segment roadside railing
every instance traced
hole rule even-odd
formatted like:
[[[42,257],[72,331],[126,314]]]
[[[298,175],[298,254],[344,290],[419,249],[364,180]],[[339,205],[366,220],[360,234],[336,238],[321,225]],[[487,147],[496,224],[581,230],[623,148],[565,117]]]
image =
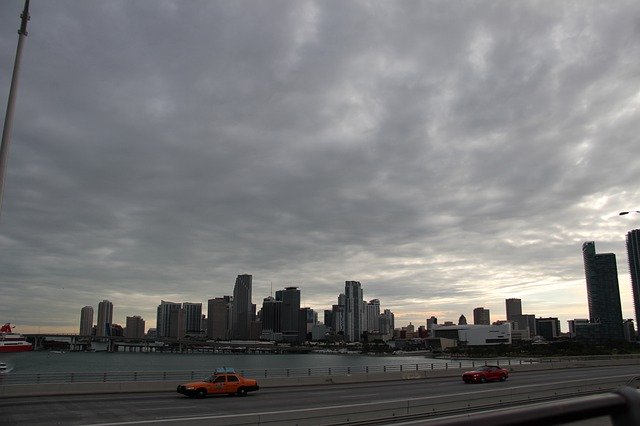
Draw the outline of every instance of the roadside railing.
[[[516,365],[526,365],[536,363],[536,360],[493,359],[493,360],[463,360],[441,363],[423,363],[401,364],[354,366],[344,366],[297,368],[243,369],[235,370],[243,376],[259,379],[266,378],[328,376],[339,376],[355,374],[363,374],[456,369],[469,368],[488,364],[505,366]],[[212,374],[213,370],[176,370],[174,371],[116,371],[94,372],[58,372],[36,373],[8,373],[0,374],[0,385],[23,384],[43,384],[97,382],[125,382],[148,381],[184,381],[201,379]]]

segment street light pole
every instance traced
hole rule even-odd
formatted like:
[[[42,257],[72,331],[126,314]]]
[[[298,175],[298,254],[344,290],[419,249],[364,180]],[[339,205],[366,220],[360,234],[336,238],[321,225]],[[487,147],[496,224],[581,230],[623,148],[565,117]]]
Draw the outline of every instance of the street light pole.
[[[15,101],[17,91],[18,77],[22,53],[23,42],[27,35],[27,23],[30,18],[29,13],[29,0],[25,0],[24,9],[21,15],[21,25],[18,31],[19,36],[10,89],[1,142],[0,149],[0,212],[1,210],[7,160],[14,113]]]

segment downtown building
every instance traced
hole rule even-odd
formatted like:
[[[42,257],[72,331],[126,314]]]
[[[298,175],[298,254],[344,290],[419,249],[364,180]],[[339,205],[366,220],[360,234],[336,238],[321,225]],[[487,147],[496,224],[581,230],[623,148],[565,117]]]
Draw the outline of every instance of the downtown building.
[[[490,310],[483,307],[478,307],[473,310],[473,321],[474,325],[490,325]]]
[[[237,276],[234,288],[232,306],[232,314],[231,335],[234,340],[246,340],[250,339],[251,333],[251,325],[253,318],[252,289],[252,275],[247,274],[243,274]]]
[[[291,286],[275,292],[275,301],[280,303],[281,316],[280,331],[282,338],[282,340],[293,343],[303,341],[301,338],[301,326],[300,305],[301,294],[299,288]],[[305,320],[305,328],[306,326],[306,318]]]
[[[363,330],[364,304],[362,287],[360,282],[354,281],[346,281],[345,284],[344,332],[345,340],[349,342],[356,342],[361,340]]]
[[[228,340],[231,336],[232,310],[232,296],[222,296],[224,297],[210,299],[208,300],[207,333],[207,337],[211,339],[222,340]]]
[[[140,316],[126,316],[126,327],[124,333],[125,337],[134,338],[143,338],[145,334],[145,320]]]
[[[111,330],[113,314],[113,303],[107,300],[102,300],[98,305],[98,314],[96,328],[96,337],[105,337],[112,335]]]
[[[632,292],[635,311],[635,323],[637,327],[640,327],[640,229],[636,229],[627,233],[626,242],[629,269],[632,287]]]
[[[86,306],[81,309],[80,320],[80,325],[79,336],[88,336],[92,335],[93,331],[93,321],[94,311],[92,306]]]
[[[177,337],[177,335],[172,336],[172,331],[176,331],[180,326],[176,323],[179,319],[179,314],[174,313],[181,310],[181,303],[169,302],[162,300],[157,309],[156,328],[156,336],[159,338]],[[172,328],[172,321],[175,323]]]
[[[589,320],[591,324],[598,324],[598,332],[589,337],[598,340],[624,340],[623,323],[617,268],[615,254],[611,253],[596,254],[595,243],[592,241],[584,243],[582,248],[588,300],[589,314]]]

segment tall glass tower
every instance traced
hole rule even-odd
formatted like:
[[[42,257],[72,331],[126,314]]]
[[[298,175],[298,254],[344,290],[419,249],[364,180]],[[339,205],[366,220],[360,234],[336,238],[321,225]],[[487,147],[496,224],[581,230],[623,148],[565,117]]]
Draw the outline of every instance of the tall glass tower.
[[[636,229],[627,233],[626,242],[630,275],[631,277],[632,289],[636,318],[636,327],[640,327],[640,229]]]
[[[250,328],[252,317],[252,275],[245,274],[237,276],[234,288],[232,307],[232,338],[238,340],[247,340],[250,336]]]
[[[111,333],[111,328],[113,313],[113,303],[107,300],[104,300],[98,304],[98,314],[97,321],[96,336],[100,337],[109,336]]]
[[[585,242],[582,247],[586,282],[590,323],[601,323],[602,338],[608,340],[624,340],[622,314],[617,269],[615,254],[611,253],[596,254],[595,242]]]

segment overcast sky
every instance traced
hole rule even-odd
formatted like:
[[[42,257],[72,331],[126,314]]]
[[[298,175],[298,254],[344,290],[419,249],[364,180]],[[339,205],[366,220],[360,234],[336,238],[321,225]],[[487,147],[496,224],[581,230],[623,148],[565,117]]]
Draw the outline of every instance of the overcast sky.
[[[237,274],[253,274],[253,302],[260,306],[272,287],[300,286],[303,304],[321,312],[336,303],[346,280],[361,281],[366,301],[376,298],[395,313],[396,326],[425,325],[429,316],[456,322],[463,313],[471,324],[475,306],[491,309],[491,321],[505,319],[505,298],[522,298],[523,313],[559,317],[564,332],[569,319],[589,317],[581,249],[583,241],[595,241],[597,252],[613,252],[617,256],[623,317],[634,318],[625,244],[626,231],[640,227],[640,215],[618,216],[619,211],[640,209],[640,3],[636,1],[305,1],[33,0],[24,51],[0,223],[0,322],[13,322],[21,332],[78,331],[81,307],[107,299],[114,303],[114,322],[124,324],[126,316],[141,315],[152,328],[159,301],[200,302],[232,293]],[[4,118],[17,42],[23,0],[0,1],[0,106]]]

